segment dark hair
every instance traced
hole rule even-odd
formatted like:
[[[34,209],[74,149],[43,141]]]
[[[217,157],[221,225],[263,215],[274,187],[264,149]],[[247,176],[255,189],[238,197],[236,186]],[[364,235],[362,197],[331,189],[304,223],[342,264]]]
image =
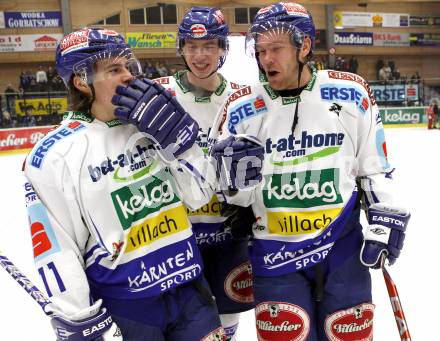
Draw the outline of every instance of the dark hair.
[[[86,113],[90,111],[92,102],[92,98],[91,98],[86,94],[82,92],[74,86],[73,81],[74,75],[70,78],[68,90],[69,108],[70,110],[75,111]]]

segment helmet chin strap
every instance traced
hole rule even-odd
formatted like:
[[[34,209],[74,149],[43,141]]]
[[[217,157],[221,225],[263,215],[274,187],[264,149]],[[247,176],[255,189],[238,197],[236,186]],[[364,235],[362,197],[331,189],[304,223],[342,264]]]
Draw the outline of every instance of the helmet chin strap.
[[[297,78],[298,84],[298,88],[300,88],[301,84],[300,86],[302,72],[305,64],[301,60],[300,62],[299,55],[300,49],[298,48],[296,52],[296,58],[298,65],[298,80]],[[298,123],[298,115],[299,99],[298,99],[295,105],[295,110],[294,117],[291,129],[292,136]]]

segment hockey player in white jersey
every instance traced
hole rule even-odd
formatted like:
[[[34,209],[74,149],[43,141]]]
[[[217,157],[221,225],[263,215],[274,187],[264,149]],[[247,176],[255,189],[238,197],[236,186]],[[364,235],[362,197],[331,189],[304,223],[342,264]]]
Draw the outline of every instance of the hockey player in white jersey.
[[[361,77],[354,74],[329,70],[317,71],[306,64],[313,52],[315,29],[310,13],[300,4],[279,2],[259,10],[247,36],[246,46],[257,60],[263,80],[257,84],[239,90],[229,97],[211,135],[226,144],[231,136],[245,133],[257,136],[265,146],[265,156],[262,185],[253,191],[241,191],[227,197],[227,202],[243,205],[251,204],[257,220],[253,227],[250,250],[250,256],[253,269],[257,333],[260,340],[372,340],[374,307],[372,303],[369,267],[380,267],[382,257],[387,257],[390,264],[394,263],[402,248],[409,216],[407,210],[394,206],[390,187],[392,169],[387,158],[384,132],[377,106],[367,83]],[[367,212],[368,224],[364,236],[359,220],[360,209],[359,198]],[[212,147],[212,154],[219,159],[223,152],[221,142]]]
[[[207,7],[193,7],[184,16],[178,28],[178,52],[181,56],[188,70],[178,72],[172,76],[156,79],[156,81],[168,89],[197,122],[199,126],[199,132],[196,143],[207,152],[208,148],[208,137],[217,113],[229,94],[241,87],[225,79],[218,71],[225,61],[228,50],[228,42],[227,38],[229,30],[221,11],[215,8]],[[194,211],[188,210],[189,215],[205,267],[204,274],[216,299],[222,323],[228,340],[233,340],[238,326],[239,313],[253,308],[252,274],[247,252],[247,238],[234,238],[230,229],[224,227],[224,223],[227,218],[222,216],[221,209],[217,196],[213,196],[209,203]]]
[[[217,185],[215,169],[195,142],[199,125],[162,86],[143,78],[134,79],[140,72],[139,64],[121,35],[110,29],[85,28],[65,36],[57,48],[56,57],[57,70],[68,88],[73,111],[67,113],[61,125],[40,141],[28,155],[25,165],[27,203],[36,265],[48,295],[54,303],[54,315],[52,322],[58,340],[148,340],[221,340],[224,334],[215,304],[203,274],[202,261],[185,207],[194,210],[209,202]]]

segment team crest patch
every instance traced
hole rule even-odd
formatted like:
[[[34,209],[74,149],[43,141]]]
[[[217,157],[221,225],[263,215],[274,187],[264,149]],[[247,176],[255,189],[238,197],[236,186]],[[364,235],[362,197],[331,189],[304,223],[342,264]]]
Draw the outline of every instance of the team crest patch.
[[[89,29],[84,29],[73,32],[69,34],[62,39],[60,43],[61,54],[62,56],[69,52],[77,50],[84,47],[88,47],[88,37],[91,30]]]
[[[284,8],[285,8],[287,13],[291,15],[303,16],[304,17],[309,17],[309,15],[306,9],[302,6],[298,4],[292,3],[282,3]]]
[[[232,300],[241,303],[250,303],[254,301],[253,292],[252,270],[250,262],[246,262],[234,268],[227,276],[224,283],[224,289],[228,297]]]
[[[330,341],[348,341],[352,340],[363,341],[371,341],[373,338],[373,319],[375,306],[370,303],[365,303],[354,307],[338,311],[327,317],[325,321],[325,329],[326,335]]]
[[[220,327],[218,328],[207,335],[200,340],[202,341],[226,341],[226,335],[224,331],[223,327]]]
[[[197,38],[201,38],[206,36],[207,35],[207,31],[206,27],[202,24],[193,24],[190,29],[192,37]]]
[[[255,309],[258,340],[263,341],[268,340],[291,341],[306,341],[310,331],[310,318],[306,311],[302,308],[293,304],[282,302],[274,302],[270,301],[259,304]]]

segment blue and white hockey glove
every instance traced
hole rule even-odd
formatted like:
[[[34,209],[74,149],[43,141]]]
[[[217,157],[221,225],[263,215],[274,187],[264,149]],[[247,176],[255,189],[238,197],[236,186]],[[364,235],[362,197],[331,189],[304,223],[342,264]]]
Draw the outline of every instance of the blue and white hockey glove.
[[[381,264],[381,258],[382,254],[386,255],[390,265],[394,263],[399,256],[404,243],[406,227],[410,218],[410,213],[406,210],[402,208],[394,207],[384,204],[378,203],[370,206],[367,212],[369,226],[368,224],[364,234],[364,243],[361,250],[360,258],[362,263],[369,267],[376,268],[380,268]]]
[[[123,121],[136,125],[139,131],[145,133],[159,148],[159,153],[164,160],[168,162],[172,161],[191,147],[197,138],[199,127],[197,123],[184,109],[170,93],[163,86],[145,78],[132,80],[128,86],[117,86],[116,93],[112,99],[112,103],[117,107],[114,112],[116,117]]]
[[[112,320],[112,318],[108,313],[105,308],[100,309],[102,300],[98,300],[94,305],[79,312],[72,316],[67,316],[52,308],[52,316],[51,323],[56,335],[58,341],[122,341],[123,339],[120,329]]]
[[[211,156],[215,158],[217,177],[219,180],[220,190],[235,190],[249,188],[254,186],[261,182],[262,178],[261,172],[264,158],[264,148],[259,140],[255,137],[248,135],[234,135],[214,144],[210,151]]]

